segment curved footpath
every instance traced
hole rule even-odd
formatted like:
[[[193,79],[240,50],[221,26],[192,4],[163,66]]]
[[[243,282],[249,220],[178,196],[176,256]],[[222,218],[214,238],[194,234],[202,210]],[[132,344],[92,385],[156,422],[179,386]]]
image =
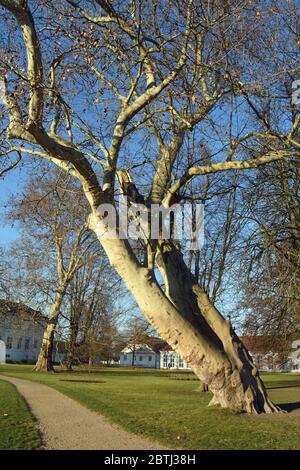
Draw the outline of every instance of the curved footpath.
[[[101,415],[84,407],[84,406],[63,394],[45,385],[40,384],[17,378],[0,375],[0,379],[14,384],[19,392],[24,398],[28,404],[31,411],[37,420],[42,439],[42,448],[48,450],[146,450],[165,449],[160,445],[150,440],[130,433],[126,431],[119,426],[111,423],[108,419]]]

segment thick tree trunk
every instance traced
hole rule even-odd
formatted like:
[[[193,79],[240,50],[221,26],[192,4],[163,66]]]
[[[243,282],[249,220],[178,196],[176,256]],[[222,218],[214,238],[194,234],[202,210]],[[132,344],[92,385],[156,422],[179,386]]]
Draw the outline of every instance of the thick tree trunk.
[[[34,368],[34,371],[41,372],[45,372],[54,371],[53,364],[52,360],[53,350],[54,335],[56,327],[56,323],[49,323],[46,328],[43,336],[42,345],[37,362]]]
[[[170,299],[192,324],[198,323],[200,318],[199,328],[203,329],[203,321],[208,326],[222,344],[222,348],[230,365],[230,372],[227,380],[225,372],[223,372],[224,383],[220,389],[212,390],[209,382],[203,381],[214,394],[211,404],[218,404],[224,407],[228,407],[248,412],[260,413],[264,412],[268,413],[278,411],[277,407],[271,402],[263,383],[249,353],[232,328],[230,321],[226,320],[211,302],[205,291],[199,286],[191,272],[186,265],[180,252],[172,245],[166,243],[160,247],[157,261],[166,284],[166,294]]]
[[[206,294],[194,283],[192,275],[186,266],[179,252],[169,247],[165,252],[161,246],[161,257],[157,256],[159,266],[166,280],[167,288],[166,294],[161,289],[150,270],[140,266],[132,252],[128,241],[116,239],[104,236],[106,228],[99,216],[95,212],[90,218],[90,225],[99,236],[100,241],[108,256],[111,264],[126,283],[128,288],[133,295],[143,313],[165,341],[187,362],[202,382],[206,383],[214,396],[211,404],[215,404],[241,411],[259,413],[264,412],[269,413],[277,410],[270,400],[247,351],[240,342],[228,323],[210,303]]]
[[[60,290],[57,294],[54,304],[52,306],[47,327],[45,329],[43,337],[42,344],[38,359],[36,364],[33,371],[40,372],[45,372],[54,371],[53,362],[53,352],[54,336],[58,321],[60,310],[64,295],[64,290]]]

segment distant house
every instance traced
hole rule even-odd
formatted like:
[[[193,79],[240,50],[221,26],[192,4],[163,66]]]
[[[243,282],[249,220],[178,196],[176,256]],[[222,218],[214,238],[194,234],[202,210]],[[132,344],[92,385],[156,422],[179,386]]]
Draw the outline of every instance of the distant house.
[[[155,368],[159,368],[159,355],[154,351],[153,347],[151,347],[146,344],[130,344],[124,348],[121,352],[120,359],[120,366],[134,366]]]
[[[291,372],[300,372],[300,340],[296,340],[292,342],[292,350],[289,355],[287,359],[287,366]]]
[[[5,362],[13,361],[32,362],[36,362],[40,349],[44,330],[47,323],[47,317],[41,313],[32,309],[24,304],[5,300],[0,300],[0,341],[2,341],[2,359],[5,355]]]
[[[120,358],[120,366],[143,367],[150,368],[173,369],[187,369],[189,368],[186,362],[182,360],[178,353],[172,350],[167,343],[158,338],[148,337],[150,338],[145,338],[145,343],[139,344],[129,344],[121,351]]]
[[[121,351],[120,358],[120,366],[141,367],[167,369],[190,369],[189,365],[165,342],[158,338],[149,337],[141,344],[130,343]],[[271,348],[265,338],[258,336],[241,336],[240,339],[249,351],[257,368],[263,372],[300,372],[300,340],[295,341],[289,346],[287,351],[273,344],[273,348]]]
[[[262,336],[241,336],[240,339],[249,351],[258,370],[265,372],[300,372],[300,339],[292,342],[285,343],[279,340]]]

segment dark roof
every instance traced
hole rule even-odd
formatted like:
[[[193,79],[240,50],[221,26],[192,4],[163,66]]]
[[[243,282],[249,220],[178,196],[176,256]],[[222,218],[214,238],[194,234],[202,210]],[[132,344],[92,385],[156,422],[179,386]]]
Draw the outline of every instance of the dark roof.
[[[278,337],[275,338],[271,336],[258,335],[256,336],[240,336],[240,339],[244,345],[250,352],[255,353],[266,353],[271,351],[275,353],[276,352],[283,352],[290,349],[290,342],[285,339]]]
[[[271,337],[263,336],[240,336],[239,338],[248,350],[253,353],[266,353],[270,351],[275,352],[282,352],[290,349],[290,344],[286,347],[286,342],[282,341],[282,339],[278,338],[275,339]],[[164,341],[160,338],[145,335],[144,337],[139,339],[139,344],[145,344],[151,348],[155,353],[173,351],[173,349],[168,343]]]
[[[160,351],[165,352],[173,351],[173,348],[166,343],[160,350]]]
[[[27,319],[39,324],[45,326],[45,324],[48,320],[47,316],[39,311],[35,310],[23,303],[6,300],[0,300],[0,314],[8,314],[12,315],[16,314]]]
[[[158,353],[162,350],[167,347],[170,349],[173,349],[169,347],[167,342],[158,337],[150,336],[145,336],[144,340],[142,341],[146,344],[156,353]]]

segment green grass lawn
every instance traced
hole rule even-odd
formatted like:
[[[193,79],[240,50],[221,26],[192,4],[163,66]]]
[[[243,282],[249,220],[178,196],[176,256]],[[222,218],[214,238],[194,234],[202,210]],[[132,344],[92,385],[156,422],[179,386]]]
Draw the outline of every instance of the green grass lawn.
[[[77,400],[89,408],[103,414],[130,431],[155,439],[168,446],[186,449],[300,449],[300,374],[265,374],[263,378],[273,400],[289,409],[293,413],[255,416],[235,413],[229,410],[207,407],[211,395],[199,392],[199,384],[192,373],[155,370],[114,368],[98,368],[89,373],[82,368],[71,374],[60,370],[55,374],[40,374],[32,372],[32,366],[16,365],[2,365],[0,369],[0,373],[18,377],[46,384]]]
[[[28,409],[26,404],[13,385],[3,381],[0,381],[0,450],[21,450],[36,449],[40,447],[40,438],[34,421]]]

